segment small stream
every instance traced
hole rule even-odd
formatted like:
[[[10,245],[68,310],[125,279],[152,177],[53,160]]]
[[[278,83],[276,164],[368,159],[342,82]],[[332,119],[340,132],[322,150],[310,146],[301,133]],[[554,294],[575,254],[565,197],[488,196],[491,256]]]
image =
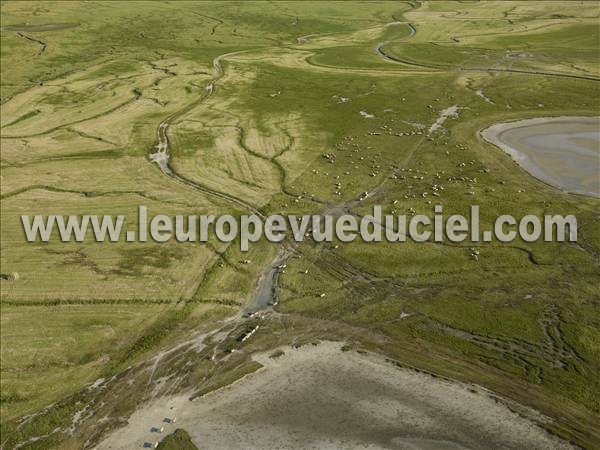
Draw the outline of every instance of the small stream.
[[[375,48],[375,52],[383,59],[389,62],[393,62],[395,63],[399,62],[399,61],[388,55],[383,51],[383,47],[389,43],[394,41],[384,41],[377,44]],[[403,39],[408,39],[416,34],[416,30],[413,25],[407,22],[401,22],[395,21],[397,22],[391,22],[385,25],[386,27],[390,26],[399,25],[403,24],[408,26],[410,29],[410,35]]]
[[[277,292],[278,288],[279,275],[285,268],[287,261],[292,253],[290,248],[284,247],[270,264],[267,265],[260,277],[258,285],[251,303],[244,311],[244,315],[248,316],[261,310],[267,309],[277,304],[278,300]]]

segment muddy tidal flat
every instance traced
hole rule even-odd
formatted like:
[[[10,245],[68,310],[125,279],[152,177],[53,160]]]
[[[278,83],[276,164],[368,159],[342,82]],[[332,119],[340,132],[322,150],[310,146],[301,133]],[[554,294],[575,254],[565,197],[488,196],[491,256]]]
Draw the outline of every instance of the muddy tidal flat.
[[[600,197],[600,117],[556,117],[530,119],[513,122],[496,124],[482,131],[481,134],[485,140],[497,146],[506,152],[525,170],[533,176],[550,185],[570,193],[596,197]]]
[[[154,437],[150,429],[163,423],[164,416],[177,416],[177,427],[184,428],[198,447],[204,449],[291,449],[296,448],[359,449],[417,449],[456,450],[490,448],[515,449],[571,449],[570,445],[549,434],[532,421],[517,414],[482,388],[437,378],[430,375],[398,367],[379,356],[341,350],[342,343],[324,342],[318,345],[307,345],[297,349],[281,348],[281,355],[274,358],[272,353],[254,356],[265,367],[233,384],[192,401],[189,394],[159,398],[143,406],[132,416],[124,429],[117,430],[99,445],[97,449],[125,449],[140,448]]]

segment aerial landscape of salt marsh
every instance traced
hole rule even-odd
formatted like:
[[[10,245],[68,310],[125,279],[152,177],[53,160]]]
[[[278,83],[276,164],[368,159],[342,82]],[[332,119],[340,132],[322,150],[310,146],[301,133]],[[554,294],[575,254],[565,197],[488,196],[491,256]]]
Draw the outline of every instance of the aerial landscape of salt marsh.
[[[438,450],[600,448],[600,110],[600,1],[243,1],[1,1],[0,6],[0,206],[0,449],[160,449],[164,450],[314,448]],[[313,224],[276,242],[259,238],[243,249],[242,238],[197,240],[141,238],[141,206],[151,218],[196,217],[284,217],[299,225],[307,215],[365,219],[376,209],[399,219],[462,217],[469,226],[476,205],[478,229],[455,241],[447,233],[422,240],[316,239]],[[66,218],[126,217],[122,234],[100,241],[89,228],[76,239],[63,239],[62,231],[79,227]],[[574,222],[559,222],[539,239],[528,239],[535,222],[520,226],[519,218],[573,218]],[[25,218],[63,218],[62,227],[29,239]],[[517,219],[498,228],[516,232],[512,240],[480,237],[506,215]]]

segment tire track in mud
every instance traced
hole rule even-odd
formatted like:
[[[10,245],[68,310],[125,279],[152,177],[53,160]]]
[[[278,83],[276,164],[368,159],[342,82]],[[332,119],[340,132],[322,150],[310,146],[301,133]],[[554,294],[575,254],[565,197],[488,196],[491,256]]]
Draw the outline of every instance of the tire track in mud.
[[[570,362],[577,371],[581,373],[581,369],[579,365],[585,362],[581,355],[565,340],[561,327],[562,320],[559,307],[555,304],[550,304],[545,307],[542,317],[538,320],[542,327],[547,340],[545,346],[549,353],[556,355],[561,368],[567,366]]]
[[[561,319],[557,304],[549,304],[544,309],[538,322],[544,333],[545,341],[540,343],[536,343],[517,338],[492,334],[483,334],[454,327],[427,316],[427,320],[448,334],[467,341],[498,354],[505,360],[512,361],[523,370],[526,375],[533,377],[538,384],[543,383],[544,373],[544,368],[539,366],[539,362],[548,368],[553,369],[567,370],[572,369],[582,375],[586,375],[585,361],[571,345],[567,343],[560,328]]]

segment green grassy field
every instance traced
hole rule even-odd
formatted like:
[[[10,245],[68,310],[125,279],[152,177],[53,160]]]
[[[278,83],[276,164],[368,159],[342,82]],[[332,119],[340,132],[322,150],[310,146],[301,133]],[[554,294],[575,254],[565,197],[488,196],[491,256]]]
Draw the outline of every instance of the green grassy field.
[[[597,448],[600,405],[599,251],[598,199],[565,194],[531,177],[498,149],[484,142],[476,132],[494,123],[533,117],[599,114],[598,2],[344,2],[15,2],[1,2],[1,273],[19,275],[1,282],[1,419],[3,448],[80,448],[89,438],[94,444],[149,394],[142,388],[132,388],[132,399],[120,403],[85,388],[99,378],[123,384],[106,392],[123,392],[134,367],[175,344],[221,326],[250,302],[261,274],[278,252],[278,246],[261,241],[242,254],[237,243],[97,243],[25,242],[19,214],[123,214],[132,219],[141,203],[157,214],[243,214],[245,204],[264,213],[320,213],[340,206],[361,217],[378,203],[388,212],[432,214],[435,203],[454,214],[467,214],[470,203],[481,206],[483,229],[499,214],[576,214],[580,226],[578,243],[478,243],[326,244],[302,243],[280,277],[278,313],[285,318],[266,325],[276,334],[259,336],[255,348],[270,349],[284,340],[336,337],[375,350],[410,365],[456,379],[476,382],[558,420],[547,428],[585,448]],[[222,367],[202,360],[195,369],[180,365],[199,390],[220,386],[255,368],[241,357]],[[150,161],[160,123],[170,117],[171,168],[198,188],[175,182]],[[75,422],[74,415],[87,401],[104,406],[108,422],[95,426],[98,416]],[[457,105],[460,112],[429,137],[426,131],[445,108]],[[377,193],[361,203],[355,200],[365,191]],[[433,184],[444,184],[439,197],[433,197]],[[471,246],[481,251],[478,262],[471,257]],[[207,97],[206,84],[213,82],[215,91]],[[222,74],[213,63],[221,55]],[[333,164],[323,153],[336,153]]]
[[[157,448],[163,450],[197,450],[198,447],[194,445],[192,441],[187,432],[183,429],[177,429],[173,433],[162,440]]]

